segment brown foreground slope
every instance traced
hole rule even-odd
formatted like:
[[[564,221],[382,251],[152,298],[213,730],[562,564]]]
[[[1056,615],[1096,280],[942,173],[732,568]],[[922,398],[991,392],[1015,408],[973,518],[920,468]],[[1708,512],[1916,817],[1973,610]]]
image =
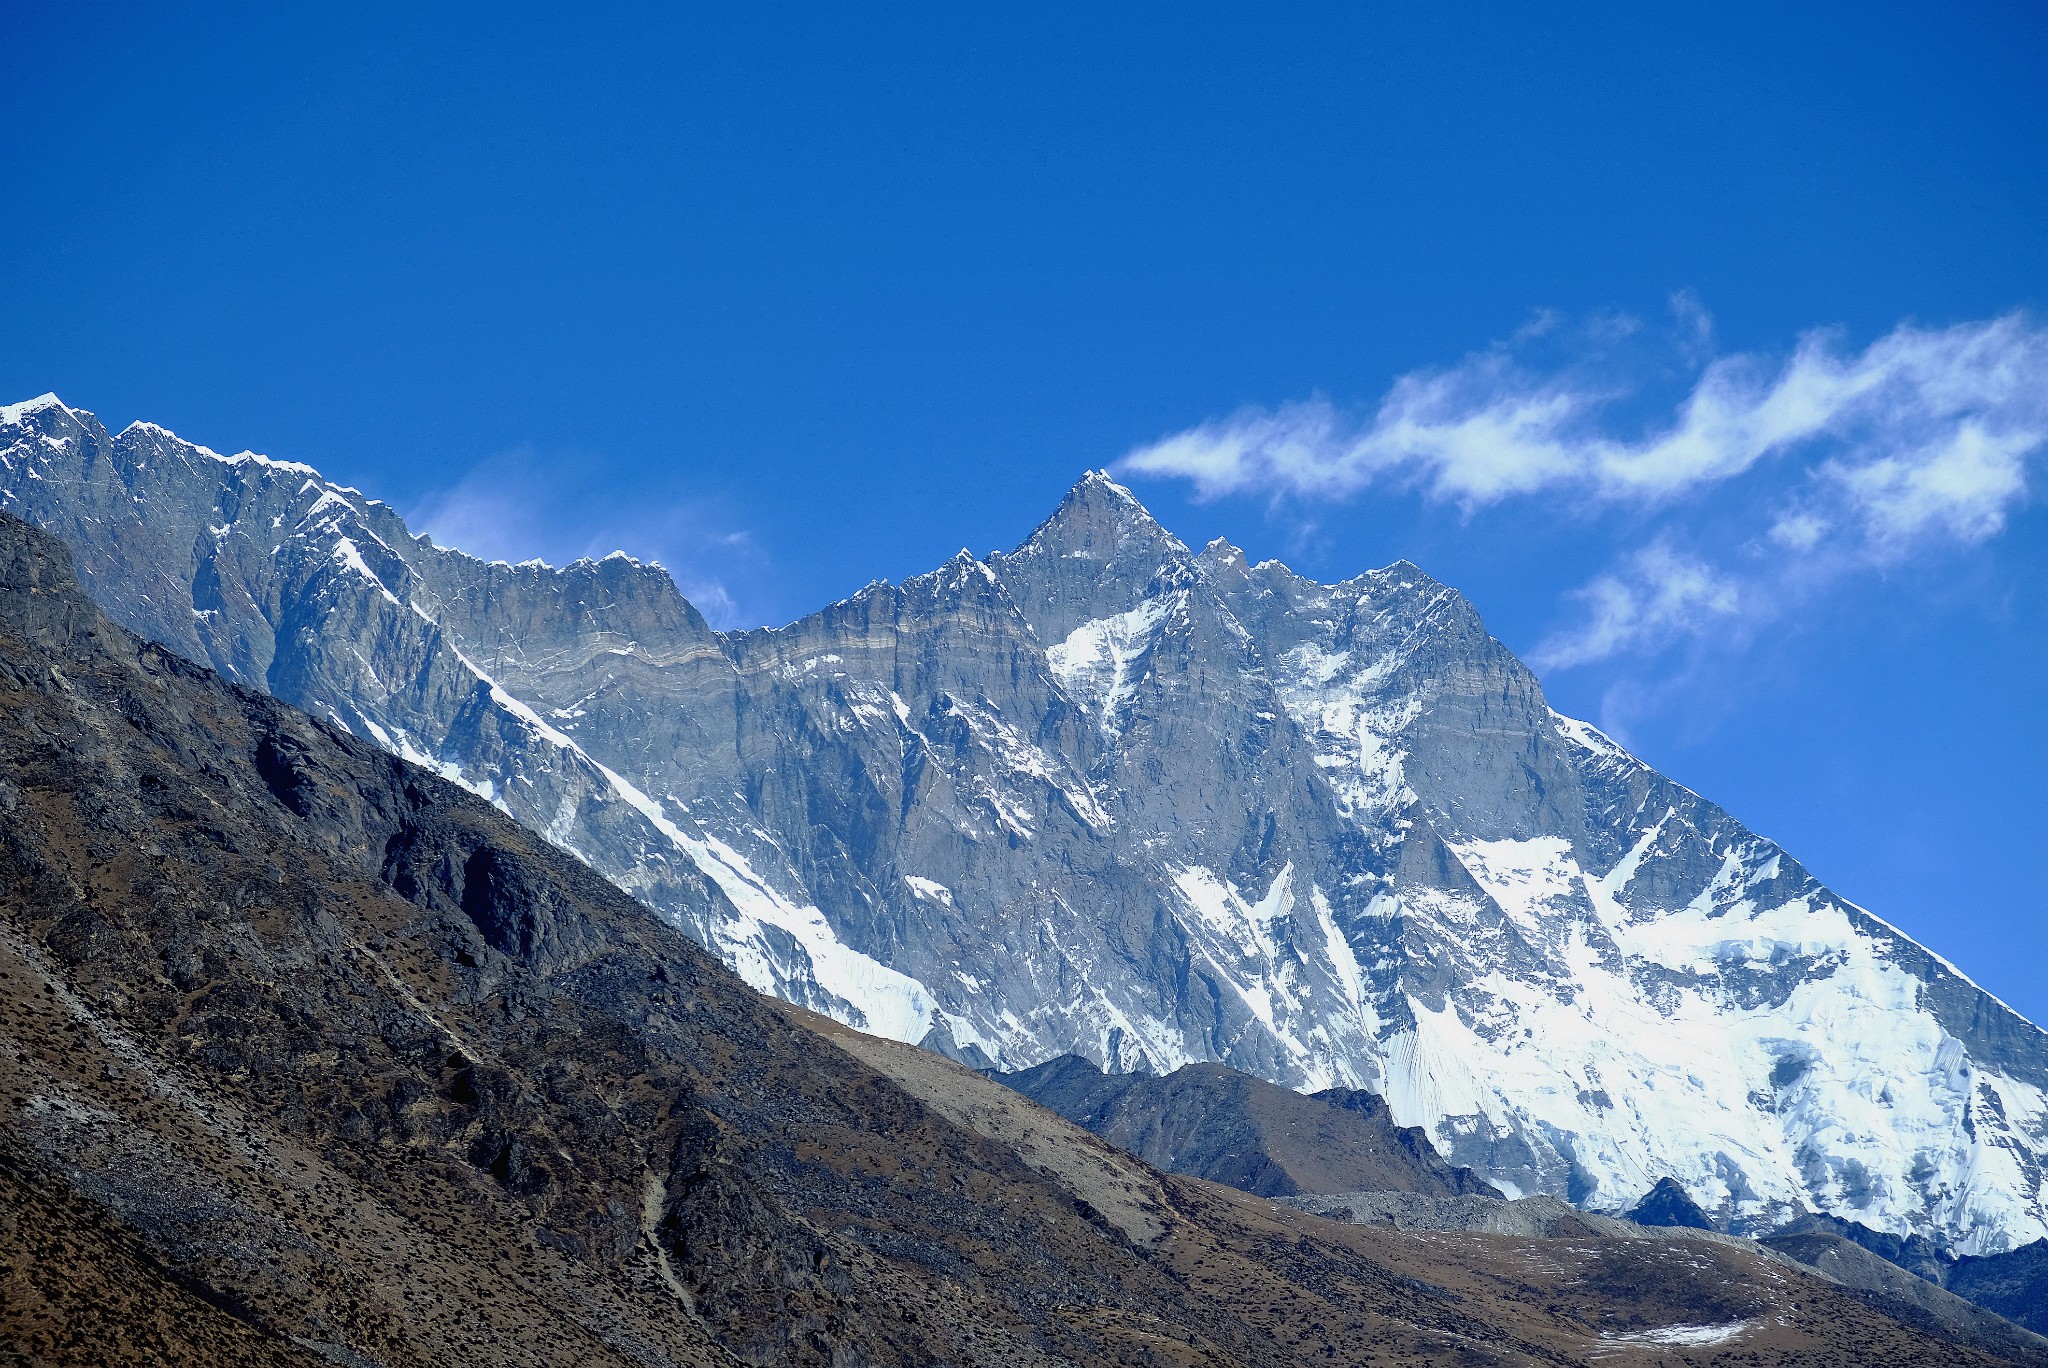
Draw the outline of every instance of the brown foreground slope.
[[[0,516],[0,1311],[0,1361],[43,1364],[1211,1364],[1745,1361],[1842,1364],[1988,1362],[1926,1338],[1779,1264],[1716,1249],[1672,1259],[1608,1244],[1411,1235],[1338,1225],[1194,1180],[1163,1176],[995,1084],[928,1054],[824,1026],[760,998],[630,899],[465,792],[112,628],[77,590],[59,544]],[[1722,1343],[1677,1354],[1641,1334],[1720,1325]]]

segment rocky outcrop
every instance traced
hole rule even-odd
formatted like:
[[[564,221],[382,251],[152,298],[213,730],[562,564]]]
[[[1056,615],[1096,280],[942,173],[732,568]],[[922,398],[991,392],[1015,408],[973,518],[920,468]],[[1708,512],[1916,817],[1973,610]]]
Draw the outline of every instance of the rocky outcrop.
[[[1707,1216],[1675,1180],[1667,1178],[1660,1180],[1640,1202],[1626,1213],[1628,1219],[1640,1225],[1660,1227],[1710,1230],[1714,1227]]]
[[[1398,1230],[1474,1233],[1542,1241],[1607,1240],[1634,1246],[1635,1258],[1610,1263],[1610,1272],[1629,1267],[1633,1283],[1645,1289],[1658,1285],[1670,1269],[1753,1247],[1743,1240],[1690,1226],[1646,1224],[1583,1212],[1553,1198],[1537,1197],[1508,1201],[1476,1196],[1443,1197],[1417,1193],[1366,1191],[1282,1198],[1289,1207],[1367,1226]],[[2012,1364],[2048,1364],[2048,1339],[1911,1273],[1816,1223],[1795,1234],[1769,1236],[1760,1243],[1770,1254],[1829,1280],[1852,1298],[1950,1345],[1952,1352],[1971,1350]],[[1750,1291],[1724,1285],[1723,1296],[1691,1303],[1699,1337],[1647,1337],[1665,1344],[1714,1344],[1712,1320],[1742,1315]]]
[[[1828,1215],[1808,1213],[1788,1222],[1767,1234],[1765,1240],[1797,1239],[1813,1235],[1845,1240],[1922,1279],[1939,1285],[1945,1282],[1954,1260],[1944,1256],[1931,1240],[1916,1236],[1903,1237]]]
[[[1083,1058],[1068,1056],[1025,1071],[989,1075],[1123,1149],[1166,1171],[1200,1177],[1265,1197],[1366,1190],[1498,1197],[1500,1193],[1469,1170],[1448,1165],[1419,1128],[1395,1126],[1383,1099],[1349,1089],[1304,1096],[1217,1064],[1188,1065],[1165,1077],[1105,1074]]]
[[[1929,1284],[1940,1287],[2040,1334],[2048,1334],[2048,1239],[1995,1255],[1952,1257],[1943,1254],[1932,1242],[1922,1237],[1905,1238],[1830,1216],[1807,1214],[1762,1237],[1765,1244],[1788,1252],[1799,1246],[1832,1247],[1832,1241],[1847,1243]]]

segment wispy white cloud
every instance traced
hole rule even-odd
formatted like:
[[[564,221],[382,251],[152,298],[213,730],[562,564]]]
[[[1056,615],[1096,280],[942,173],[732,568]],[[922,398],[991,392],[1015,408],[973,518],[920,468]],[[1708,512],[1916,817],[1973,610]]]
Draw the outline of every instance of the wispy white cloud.
[[[683,502],[653,501],[624,506],[587,487],[583,463],[573,457],[550,458],[524,446],[479,462],[451,486],[432,492],[405,513],[410,527],[431,535],[437,543],[490,559],[518,561],[536,557],[560,565],[584,556],[599,558],[617,549],[664,566],[685,595],[715,628],[742,625],[745,617],[727,582],[733,569],[758,557],[749,532],[718,528],[701,509]]]
[[[1584,621],[1539,645],[1532,660],[1541,669],[1565,669],[1631,650],[1653,649],[1706,628],[1739,619],[1744,607],[1742,588],[1735,580],[1704,561],[1658,542],[1625,557],[1619,565],[1567,596],[1584,606]]]
[[[1931,533],[1965,542],[1980,541],[2002,530],[2009,512],[2026,494],[2027,459],[2043,445],[2041,428],[1999,428],[1966,421],[1926,444],[1863,460],[1831,460],[1822,469],[1823,477],[1836,487],[1838,498],[1860,521],[1875,551],[1897,548]]]
[[[1129,474],[1187,478],[1203,498],[1247,493],[1294,504],[1329,504],[1377,487],[1412,490],[1468,510],[1531,499],[1580,514],[1623,506],[1660,522],[1648,546],[1622,554],[1610,569],[1568,596],[1581,618],[1538,650],[1539,659],[1559,669],[1623,653],[1656,650],[1695,633],[1754,623],[1852,571],[1887,566],[1925,544],[1972,545],[1995,535],[2027,497],[2030,468],[2048,445],[2048,331],[2020,313],[1938,329],[1902,325],[1859,351],[1844,347],[1836,332],[1809,332],[1782,360],[1751,354],[1712,356],[1712,321],[1689,295],[1674,299],[1674,325],[1654,340],[1610,320],[1606,349],[1544,369],[1522,360],[1531,339],[1555,334],[1557,321],[1546,315],[1513,339],[1450,368],[1402,376],[1370,412],[1351,416],[1323,398],[1236,413],[1132,451],[1118,467]],[[1645,395],[1614,360],[1617,339],[1676,355],[1692,378],[1664,419],[1620,435],[1621,414],[1639,412]],[[1774,488],[1752,492],[1754,525],[1746,534],[1686,552],[1688,502],[1768,466]]]
[[[1128,473],[1187,477],[1205,497],[1251,492],[1316,499],[1349,497],[1374,484],[1417,485],[1431,496],[1473,506],[1541,492],[1565,492],[1593,500],[1653,503],[1740,475],[1767,457],[1820,443],[1840,444],[1848,470],[1952,446],[1968,433],[2001,450],[2032,450],[2048,435],[2048,334],[2017,314],[1933,331],[1903,325],[1860,352],[1843,353],[1830,332],[1808,333],[1782,365],[1746,353],[1709,360],[1669,422],[1642,437],[1621,439],[1602,430],[1601,419],[1631,392],[1576,369],[1553,375],[1535,374],[1517,361],[1514,344],[1484,351],[1447,370],[1414,372],[1397,380],[1370,414],[1353,419],[1321,397],[1270,409],[1247,409],[1160,440],[1125,456],[1119,467]],[[1694,302],[1680,305],[1681,341],[1696,349],[1711,341],[1710,323]]]

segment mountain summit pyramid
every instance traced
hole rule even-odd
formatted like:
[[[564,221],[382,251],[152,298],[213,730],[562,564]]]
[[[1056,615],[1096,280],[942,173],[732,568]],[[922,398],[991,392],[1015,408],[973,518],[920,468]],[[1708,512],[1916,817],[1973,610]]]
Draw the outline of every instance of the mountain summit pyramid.
[[[1738,1232],[1814,1209],[1964,1253],[1996,1252],[2048,1235],[2048,1038],[1927,950],[1816,882],[1790,855],[1545,702],[1540,685],[1459,595],[1404,562],[1326,586],[1218,543],[1194,555],[1105,474],[1088,474],[1019,549],[863,591],[785,628],[714,633],[659,568],[619,557],[559,567],[487,563],[412,535],[395,512],[298,464],[210,452],[143,423],[112,436],[92,415],[48,397],[0,409],[0,505],[68,541],[87,589],[123,625],[461,782],[627,889],[758,987],[870,1031],[1011,1070],[1076,1053],[1113,1070],[1158,1072],[1213,1059],[1295,1088],[1363,1087],[1510,1194],[1542,1192],[1618,1212],[1667,1176]]]

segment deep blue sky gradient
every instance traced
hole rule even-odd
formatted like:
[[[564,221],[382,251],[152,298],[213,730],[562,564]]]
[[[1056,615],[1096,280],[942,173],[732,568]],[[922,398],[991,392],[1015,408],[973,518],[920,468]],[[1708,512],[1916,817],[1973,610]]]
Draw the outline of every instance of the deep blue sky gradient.
[[[1690,290],[1713,315],[1722,349],[1779,353],[1820,325],[1861,346],[1906,319],[1935,326],[2048,307],[2048,9],[2039,5],[658,7],[572,15],[529,8],[0,5],[0,403],[52,389],[117,426],[144,416],[211,446],[291,457],[429,518],[459,490],[511,500],[490,554],[563,558],[616,545],[661,559],[732,622],[784,621],[858,588],[1021,540],[1078,473],[1204,418],[1316,394],[1368,406],[1404,371],[1451,364],[1549,309],[1568,319],[1662,318],[1672,291]],[[1616,724],[1643,756],[1788,846],[1833,885],[1925,940],[2035,1019],[2047,1021],[2048,512],[2032,503],[1993,541],[1864,578],[1745,645],[1563,670],[1545,681],[1559,708]],[[1622,512],[1574,522],[1521,504],[1471,515],[1390,493],[1309,510],[1243,498],[1196,504],[1178,483],[1138,486],[1164,522],[1196,546],[1217,534],[1328,579],[1408,556],[1473,598],[1502,639],[1526,651],[1563,620],[1565,598],[1639,532]]]

